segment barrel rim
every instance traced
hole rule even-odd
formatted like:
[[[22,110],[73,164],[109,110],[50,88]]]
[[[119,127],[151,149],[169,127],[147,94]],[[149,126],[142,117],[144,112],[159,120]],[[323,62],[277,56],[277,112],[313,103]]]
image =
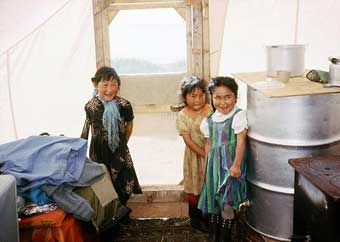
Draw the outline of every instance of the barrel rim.
[[[270,184],[263,182],[258,181],[251,179],[248,176],[247,178],[248,182],[264,190],[266,190],[272,192],[284,194],[289,195],[294,195],[294,188],[278,186]]]
[[[260,231],[252,226],[248,223],[247,219],[245,219],[245,222],[247,225],[248,226],[253,230],[258,233],[269,238],[281,241],[291,241],[290,239],[278,237],[270,235]]]
[[[266,48],[269,49],[284,49],[299,48],[303,47],[304,49],[306,48],[306,44],[283,44],[279,45],[267,45]]]
[[[292,147],[309,147],[322,146],[326,146],[334,144],[340,142],[340,135],[331,138],[319,140],[315,140],[309,141],[305,140],[285,139],[283,139],[273,138],[258,134],[257,133],[250,130],[249,130],[247,134],[249,138],[264,143],[275,145],[285,146]]]

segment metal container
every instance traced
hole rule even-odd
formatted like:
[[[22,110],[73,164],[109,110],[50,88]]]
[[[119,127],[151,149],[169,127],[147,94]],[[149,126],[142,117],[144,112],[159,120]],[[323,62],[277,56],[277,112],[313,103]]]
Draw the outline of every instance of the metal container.
[[[0,225],[1,229],[0,230],[0,241],[4,241],[19,242],[19,230],[17,208],[17,198],[16,181],[14,177],[10,175],[0,175],[0,208],[1,214]]]
[[[266,52],[267,72],[267,76],[272,77],[277,77],[277,71],[290,71],[290,77],[302,76],[304,74],[305,54],[305,45],[272,45],[270,46],[266,46]]]
[[[294,170],[288,163],[288,159],[331,154],[340,155],[340,111],[340,94],[331,94],[300,96],[276,98],[269,98],[251,87],[248,87],[248,115],[249,129],[248,133],[253,160],[249,164],[248,180],[249,184],[249,197],[252,203],[251,207],[247,209],[246,222],[252,229],[261,234],[276,240],[288,241],[293,233]]]
[[[329,68],[329,83],[334,84],[332,85],[340,86],[340,57],[332,58],[334,57],[329,57],[330,63],[331,61]]]

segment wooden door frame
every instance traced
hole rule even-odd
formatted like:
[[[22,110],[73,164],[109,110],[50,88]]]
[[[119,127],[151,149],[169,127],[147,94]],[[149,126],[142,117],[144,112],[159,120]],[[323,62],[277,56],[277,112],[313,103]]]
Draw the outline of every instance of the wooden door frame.
[[[97,67],[105,65],[110,66],[110,50],[109,29],[109,25],[120,10],[144,9],[159,8],[174,8],[178,13],[186,22],[187,59],[187,76],[194,75],[201,78],[203,78],[207,83],[210,78],[210,52],[209,29],[209,0],[92,0],[93,2],[94,25],[95,31],[96,61]]]
[[[95,35],[96,55],[96,62],[97,68],[104,65],[111,66],[110,59],[109,25],[120,10],[142,9],[161,8],[174,8],[178,13],[186,22],[187,60],[187,76],[194,75],[201,78],[207,83],[210,78],[210,52],[209,29],[209,0],[93,0],[93,8]],[[131,216],[135,218],[166,217],[182,217],[188,215],[188,209],[187,200],[183,190],[183,185],[157,185],[143,186],[143,190],[144,194],[133,196],[129,201],[128,206],[133,209]]]

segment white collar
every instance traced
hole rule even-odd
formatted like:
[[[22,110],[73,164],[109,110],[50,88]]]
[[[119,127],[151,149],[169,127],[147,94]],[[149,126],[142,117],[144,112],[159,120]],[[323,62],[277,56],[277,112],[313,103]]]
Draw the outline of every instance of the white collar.
[[[222,122],[231,117],[236,111],[238,109],[236,105],[234,107],[228,114],[224,114],[217,110],[213,113],[212,117],[213,121],[218,122]]]

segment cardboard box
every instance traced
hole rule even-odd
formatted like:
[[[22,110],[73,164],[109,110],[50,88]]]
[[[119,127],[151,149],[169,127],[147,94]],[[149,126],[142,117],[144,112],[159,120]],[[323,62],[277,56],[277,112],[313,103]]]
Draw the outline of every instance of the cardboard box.
[[[79,195],[88,200],[91,206],[95,210],[95,214],[91,220],[97,231],[101,231],[101,226],[111,220],[116,212],[120,204],[117,194],[113,186],[110,175],[105,165],[101,164],[102,168],[105,170],[105,174],[100,180],[96,182],[92,185],[88,187],[77,189],[76,191]]]

